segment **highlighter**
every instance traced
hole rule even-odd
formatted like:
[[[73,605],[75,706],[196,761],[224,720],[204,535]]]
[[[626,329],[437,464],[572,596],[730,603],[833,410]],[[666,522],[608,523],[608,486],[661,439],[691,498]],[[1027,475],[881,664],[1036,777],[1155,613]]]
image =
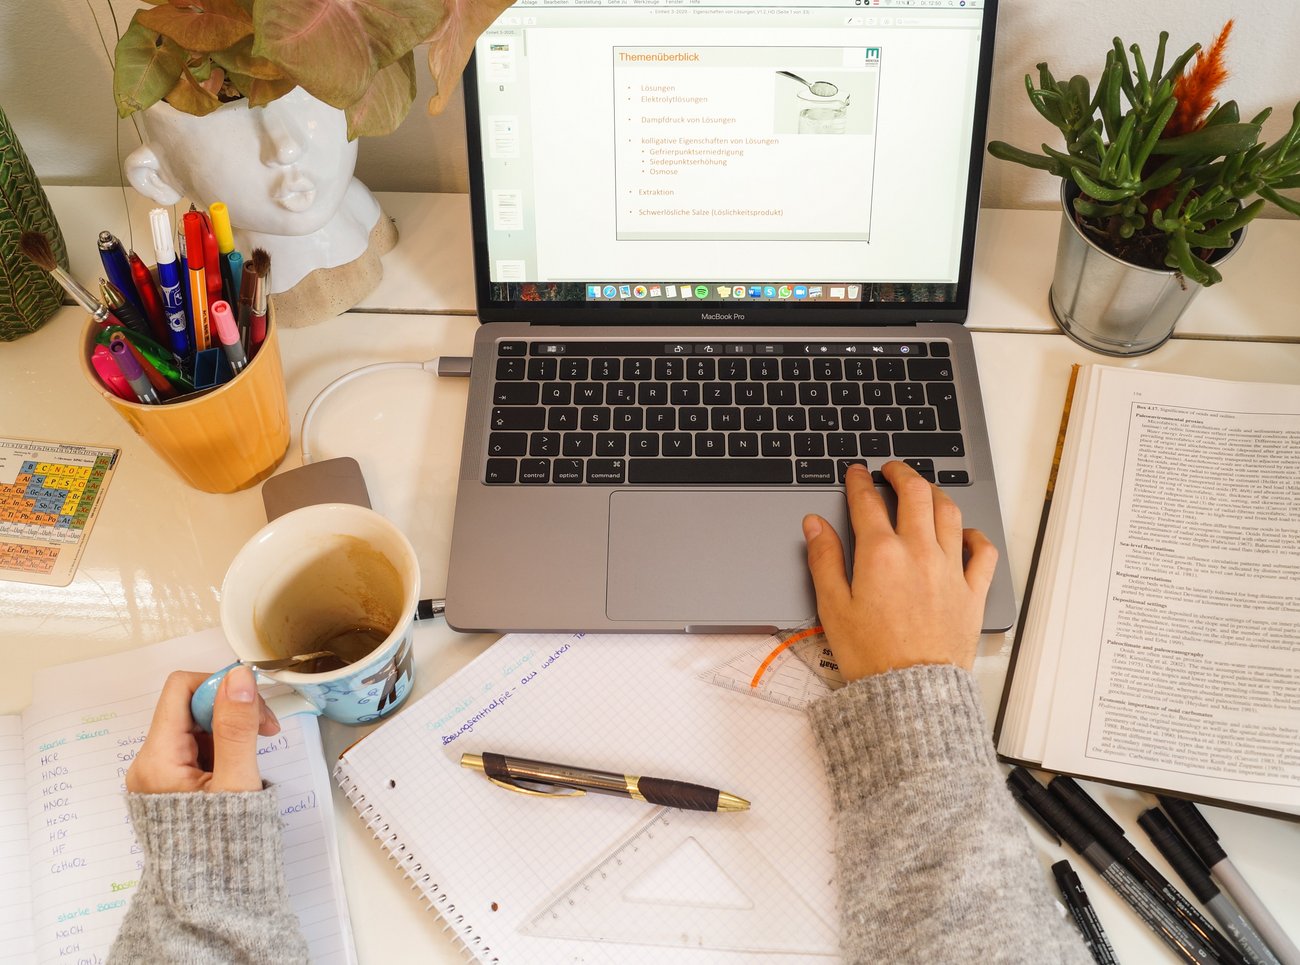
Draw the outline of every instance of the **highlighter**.
[[[217,201],[210,205],[209,212],[218,248],[224,300],[232,305],[237,304],[239,297],[243,257],[235,248],[232,228],[226,203]]]
[[[182,227],[184,234],[183,252],[187,262],[188,286],[194,333],[194,351],[201,351],[211,347],[208,289],[205,267],[205,254],[201,215],[196,211],[189,211],[182,216]],[[219,270],[214,264],[213,271]]]
[[[95,345],[91,358],[92,366],[107,389],[118,397],[132,402],[137,401],[137,397],[107,347],[103,345]]]

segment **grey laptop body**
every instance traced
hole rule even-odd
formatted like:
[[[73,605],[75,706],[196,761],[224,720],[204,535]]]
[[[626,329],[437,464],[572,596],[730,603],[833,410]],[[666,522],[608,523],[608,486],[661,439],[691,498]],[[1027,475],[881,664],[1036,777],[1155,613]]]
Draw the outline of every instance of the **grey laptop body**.
[[[475,341],[450,559],[446,617],[464,631],[754,631],[802,626],[817,617],[800,524],[807,512],[829,518],[852,548],[841,480],[849,463],[905,459],[947,492],[1001,550],[983,626],[993,632],[1011,626],[1015,607],[971,336],[966,330],[996,3],[940,0],[926,5],[840,2],[821,5],[560,3],[517,3],[480,37],[465,78],[479,329]]]

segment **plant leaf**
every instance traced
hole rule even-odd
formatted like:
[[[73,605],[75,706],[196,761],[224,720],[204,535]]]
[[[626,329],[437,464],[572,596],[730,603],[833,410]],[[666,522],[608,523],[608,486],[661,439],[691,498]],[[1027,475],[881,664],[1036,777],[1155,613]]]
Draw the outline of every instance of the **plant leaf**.
[[[119,116],[125,118],[134,112],[146,109],[165,97],[174,87],[186,69],[185,53],[177,44],[142,25],[135,16],[117,43],[114,58],[113,92]]]
[[[146,27],[172,39],[188,51],[208,53],[225,49],[253,33],[253,24],[249,13],[235,0],[176,0],[176,2],[158,6],[152,9],[139,11],[134,18]]]
[[[344,110],[365,96],[376,74],[420,44],[443,21],[443,6],[439,0],[255,0],[253,17],[256,31],[253,53],[278,64],[283,72],[314,96]]]
[[[428,60],[436,91],[428,105],[428,113],[435,116],[445,108],[480,34],[489,27],[499,14],[511,5],[512,0],[446,0],[448,14],[430,38]]]
[[[222,103],[215,94],[199,84],[188,70],[183,70],[176,84],[166,95],[165,100],[177,110],[197,116],[203,116],[221,107]]]
[[[346,110],[349,140],[361,136],[380,136],[390,133],[398,127],[406,116],[416,95],[416,84],[413,52],[408,54],[379,71],[364,96]]]
[[[1245,123],[1222,124],[1204,128],[1181,136],[1158,140],[1151,151],[1155,155],[1198,155],[1202,157],[1217,157],[1248,149],[1257,142],[1261,129],[1256,125]]]
[[[211,55],[213,60],[230,74],[239,75],[250,79],[273,80],[283,79],[284,75],[273,63],[252,53],[253,39],[251,35],[242,39],[227,49],[215,52]],[[241,84],[236,84],[242,92],[247,89]]]
[[[277,78],[251,78],[248,88],[239,88],[245,91],[250,107],[262,107],[274,100],[286,94],[298,86],[289,78],[281,77]]]

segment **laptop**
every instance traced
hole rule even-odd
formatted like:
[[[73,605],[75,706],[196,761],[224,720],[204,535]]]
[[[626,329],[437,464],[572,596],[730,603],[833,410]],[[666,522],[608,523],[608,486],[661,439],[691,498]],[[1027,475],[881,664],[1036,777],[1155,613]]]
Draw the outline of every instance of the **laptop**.
[[[795,5],[736,0],[520,0],[480,35],[464,79],[478,317],[449,567],[446,620],[464,631],[767,631],[804,625],[817,616],[800,521],[810,511],[831,520],[852,552],[841,480],[848,464],[904,458],[946,491],[1001,550],[983,627],[1004,631],[1014,620],[1014,600],[975,362],[966,328],[996,9],[995,0],[839,0]]]

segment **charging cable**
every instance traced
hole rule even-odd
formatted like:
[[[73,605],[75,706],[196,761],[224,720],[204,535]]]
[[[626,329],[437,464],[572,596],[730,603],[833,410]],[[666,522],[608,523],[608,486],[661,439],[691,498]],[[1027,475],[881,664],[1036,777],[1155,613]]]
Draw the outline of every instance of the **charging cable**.
[[[377,372],[401,369],[422,369],[441,377],[453,377],[464,378],[469,376],[471,361],[467,356],[436,357],[422,362],[412,361],[399,361],[370,364],[346,373],[325,386],[312,401],[304,415],[300,432],[301,459],[304,466],[312,463],[312,455],[307,443],[309,427],[319,408],[331,394],[344,385],[360,377]],[[430,619],[442,615],[445,610],[445,599],[425,599],[418,602],[414,619],[418,621]]]

